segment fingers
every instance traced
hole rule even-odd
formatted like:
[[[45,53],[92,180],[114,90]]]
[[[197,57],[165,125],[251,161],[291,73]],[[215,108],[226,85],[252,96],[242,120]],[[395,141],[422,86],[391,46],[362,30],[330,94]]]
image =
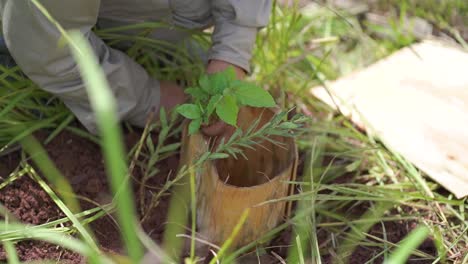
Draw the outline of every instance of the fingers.
[[[160,81],[160,94],[161,92],[160,98],[161,106],[165,108],[166,110],[170,110],[179,105],[183,103],[187,100],[187,97],[182,87],[173,82],[164,81]]]
[[[236,128],[221,121],[217,121],[211,125],[203,127],[202,127],[201,131],[205,136],[215,138],[215,145],[220,142],[220,140],[224,139],[225,141],[230,139],[230,138],[234,133],[236,129]]]
[[[203,134],[210,137],[219,136],[221,136],[224,132],[226,128],[227,125],[223,122],[222,121],[218,121],[208,126],[203,126],[201,130],[202,130]]]

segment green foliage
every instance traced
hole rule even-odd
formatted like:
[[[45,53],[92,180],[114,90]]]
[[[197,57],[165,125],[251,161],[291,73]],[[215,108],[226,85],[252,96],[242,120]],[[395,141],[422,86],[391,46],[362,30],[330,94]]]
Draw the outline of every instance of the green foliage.
[[[178,112],[185,117],[191,119],[200,119],[202,115],[202,112],[199,106],[194,104],[185,104],[178,107]]]
[[[218,115],[220,119],[227,123],[231,125],[236,126],[237,121],[237,117],[239,110],[239,106],[238,108],[236,97],[232,95],[226,95],[221,98],[221,99],[217,105],[215,106],[216,110],[216,114]]]
[[[415,0],[377,0],[377,5],[380,10],[402,9],[401,6],[408,6],[408,12],[413,15],[429,20],[437,26],[443,29],[459,25],[468,25],[468,2],[463,0],[447,0],[443,1],[437,0],[429,0],[425,1]]]
[[[119,222],[122,228],[121,235],[129,255],[134,264],[139,262],[143,255],[143,249],[139,239],[134,229],[137,229],[136,212],[133,201],[133,193],[128,178],[128,167],[126,166],[122,136],[121,131],[119,128],[116,114],[116,104],[103,72],[99,67],[99,63],[86,39],[82,36],[80,32],[76,31],[69,34],[70,42],[70,47],[86,85],[85,86],[91,100],[91,105],[96,114],[97,121],[100,132],[102,136],[102,149],[105,160],[108,178],[117,203],[117,211]]]
[[[8,258],[8,263],[11,264],[19,264],[20,262],[15,248],[13,244],[9,241],[4,241],[3,244],[4,248]]]
[[[56,100],[51,99],[51,95],[46,92],[41,90],[30,80],[25,76],[17,66],[10,68],[0,65],[0,154],[7,152],[9,149],[14,150],[14,144],[24,137],[40,129],[49,128],[55,128],[66,119],[71,115],[63,104]]]
[[[412,252],[427,238],[430,233],[430,229],[425,226],[420,226],[415,229],[403,240],[399,243],[398,247],[392,254],[389,259],[384,262],[386,264],[400,264],[407,263],[407,261]]]
[[[189,126],[189,134],[196,133],[200,128],[202,124],[208,124],[212,119],[213,113],[216,113],[217,117],[229,125],[236,126],[237,122],[237,118],[240,106],[265,107],[271,107],[275,106],[275,102],[272,96],[266,91],[258,86],[248,82],[236,79],[236,74],[233,68],[230,67],[224,71],[213,74],[205,74],[200,77],[195,87],[186,88],[186,93],[192,96],[194,103],[184,104],[178,107],[177,110],[182,116],[192,120]]]
[[[286,121],[284,112],[260,129],[239,130],[227,141],[200,157],[198,167],[205,161],[243,155],[241,150],[277,134],[300,136],[297,140],[305,165],[303,177],[298,176],[297,194],[283,199],[297,201],[298,205],[293,217],[256,241],[232,253],[216,250],[217,256],[225,254],[222,263],[235,262],[239,257],[255,250],[260,254],[271,251],[263,249],[264,242],[291,226],[295,231],[289,244],[291,249],[286,260],[278,259],[283,263],[313,262],[321,263],[322,259],[351,251],[348,246],[352,244],[372,250],[375,254],[369,263],[383,257],[389,262],[408,258],[430,260],[436,263],[467,262],[466,243],[468,239],[468,206],[465,199],[457,199],[444,191],[387,147],[358,130],[342,116],[335,114],[318,101],[310,97],[309,88],[362,67],[413,41],[401,28],[402,9],[392,16],[390,35],[374,34],[381,29],[368,26],[364,28],[354,16],[344,16],[324,6],[299,12],[276,6],[269,26],[259,34],[253,61],[253,79],[260,85],[276,88],[288,98],[275,95],[283,108],[297,105],[297,111],[310,111],[315,123],[305,128],[301,126],[302,116]],[[148,33],[165,25],[159,23],[149,22],[96,31],[98,35],[110,45],[114,47],[122,43],[131,43],[126,53],[144,67],[155,79],[182,80],[195,85],[185,91],[195,99],[185,114],[196,118],[191,122],[191,130],[196,131],[214,115],[219,117],[217,106],[225,101],[222,89],[236,80],[214,75],[198,77],[205,68],[188,53],[175,45],[152,39]],[[59,100],[50,100],[50,95],[41,90],[23,75],[18,68],[0,68],[0,146],[8,145],[41,128],[69,127],[70,114]],[[11,243],[33,239],[51,242],[89,257],[96,254],[89,241],[68,236],[80,230],[69,222],[78,221],[85,226],[111,212],[117,205],[126,203],[117,198],[114,203],[75,214],[76,219],[72,215],[37,226],[13,224],[7,216],[1,224],[0,241],[4,244],[10,263],[16,261]],[[152,127],[142,136],[143,152],[136,151],[130,169],[136,164],[146,178],[157,174],[159,167],[158,162],[179,149],[179,143],[169,143],[165,138],[177,136],[179,128],[161,114],[161,125]],[[408,2],[407,11],[409,15],[418,15],[438,24],[442,29],[452,15],[442,13],[446,10],[467,17],[466,1],[436,1],[391,0],[391,8],[398,8],[402,1]],[[439,257],[417,249],[413,239],[397,244],[387,238],[389,222],[402,228],[409,222],[424,222],[431,231]],[[170,178],[155,190],[150,203],[145,206],[145,213],[150,210],[173,188],[184,186],[182,176],[191,176],[190,188],[194,179],[190,172],[197,168],[181,168],[174,179]],[[177,235],[187,233],[187,208],[196,206],[175,203],[175,212],[166,223],[177,223],[180,228],[171,232],[171,224],[166,226],[168,238],[185,242]],[[235,102],[237,106],[257,104],[266,97],[253,93],[246,82],[225,104]],[[32,176],[28,166],[17,170],[10,175],[0,175],[4,180],[0,185],[0,190],[22,176]],[[162,257],[165,253],[138,228],[138,237],[149,250]],[[169,240],[163,244],[167,254],[177,252],[178,247]],[[63,212],[68,212],[57,196],[53,196],[50,188],[44,188]],[[206,46],[208,37],[203,33],[196,36],[198,42]],[[159,131],[159,141],[152,141],[148,135],[152,130]],[[234,109],[225,110],[221,105],[221,115],[233,116]],[[181,191],[194,202],[192,188]],[[54,174],[38,167],[47,179]],[[44,187],[52,183],[32,177]],[[393,204],[391,210],[385,210],[382,204]],[[357,214],[355,209],[367,211],[364,215]],[[126,34],[129,30],[137,33],[133,37]],[[0,213],[4,216],[8,215],[0,205]],[[131,214],[124,221],[133,222]],[[170,60],[160,54],[171,54]],[[380,226],[378,234],[371,229]],[[196,258],[191,250],[191,262]],[[191,237],[192,250],[195,238]],[[334,259],[337,264],[344,259]],[[192,235],[196,232],[192,225]]]

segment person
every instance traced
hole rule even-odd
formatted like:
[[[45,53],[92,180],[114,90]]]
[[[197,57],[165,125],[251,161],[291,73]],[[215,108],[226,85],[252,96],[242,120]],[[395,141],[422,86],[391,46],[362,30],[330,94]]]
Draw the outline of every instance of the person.
[[[257,32],[268,23],[271,6],[271,0],[121,0],[41,0],[40,2],[65,30],[78,29],[87,37],[97,56],[117,101],[119,118],[139,127],[144,126],[151,112],[157,112],[160,108],[171,109],[185,101],[184,89],[175,83],[153,79],[143,68],[124,53],[109,46],[92,31],[93,27],[107,28],[149,21],[166,22],[169,26],[152,33],[151,37],[170,42],[177,43],[189,37],[186,33],[171,29],[171,25],[192,29],[204,29],[213,25],[212,44],[206,60],[206,70],[208,74],[223,70],[232,65],[240,79],[250,72],[250,62]],[[84,85],[69,48],[59,46],[61,35],[56,26],[29,0],[0,0],[1,16],[3,37],[9,53],[25,74],[41,88],[60,98],[86,128],[93,133],[97,130],[93,113],[88,100]],[[221,134],[228,126],[219,122],[202,130],[209,135]]]

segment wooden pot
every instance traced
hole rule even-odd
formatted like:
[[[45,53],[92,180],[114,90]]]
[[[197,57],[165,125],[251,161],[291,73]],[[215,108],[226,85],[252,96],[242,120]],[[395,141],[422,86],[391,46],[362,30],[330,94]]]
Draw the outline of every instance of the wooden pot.
[[[233,248],[240,247],[256,240],[273,228],[289,216],[291,208],[291,202],[273,202],[292,194],[293,186],[290,182],[295,180],[297,164],[297,150],[294,139],[275,136],[274,139],[283,143],[282,147],[266,141],[261,142],[261,146],[255,146],[255,149],[243,149],[247,159],[240,156],[236,159],[232,157],[226,159],[206,162],[201,169],[196,172],[197,186],[197,223],[200,235],[205,239],[220,246],[229,237],[245,209],[249,208],[250,212],[240,231],[233,242]],[[182,153],[182,162],[189,165],[198,157],[209,149],[210,143],[206,137],[200,134],[188,136],[184,133]],[[245,108],[239,113],[238,126],[244,129],[248,128],[257,118],[261,117],[260,127],[274,116],[273,110],[258,108]]]

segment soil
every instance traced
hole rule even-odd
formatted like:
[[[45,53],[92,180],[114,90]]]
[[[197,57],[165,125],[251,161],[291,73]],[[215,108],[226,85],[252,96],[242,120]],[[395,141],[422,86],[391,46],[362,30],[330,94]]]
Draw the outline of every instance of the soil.
[[[62,172],[69,180],[76,193],[79,195],[83,209],[94,208],[96,203],[103,204],[111,199],[107,184],[103,161],[99,146],[83,138],[68,132],[63,132],[45,146],[51,158]],[[42,224],[63,217],[62,213],[46,193],[36,182],[27,176],[23,176],[0,190],[0,202],[21,222],[32,224]],[[15,245],[20,259],[24,261],[48,259],[54,261],[59,260],[63,263],[86,263],[85,259],[79,255],[54,245],[39,241],[21,241]],[[280,259],[287,256],[291,239],[292,229],[288,228],[276,237],[267,248],[267,253],[260,257],[253,254],[245,256],[240,263],[281,263]],[[104,251],[117,253],[121,253],[121,243],[115,222],[111,216],[106,216],[92,223],[91,226]],[[170,195],[168,193],[151,212],[150,216],[142,228],[157,242],[161,242]],[[178,157],[170,157],[157,166],[162,170],[147,183],[152,187],[161,187],[167,179],[168,172],[177,170],[178,162]],[[404,222],[385,223],[385,229],[388,240],[395,243],[401,240],[413,227],[412,223]],[[19,153],[13,153],[7,156],[0,157],[0,179],[4,180],[17,167],[20,160]],[[363,263],[373,258],[379,249],[368,247],[358,247],[350,259],[350,263]],[[324,248],[330,247],[329,234],[322,230],[318,230],[319,244]],[[436,251],[433,244],[429,239],[419,248],[425,252],[434,255]],[[128,133],[125,137],[127,146],[132,146],[139,138],[139,134]],[[142,172],[137,167],[133,173],[136,192]],[[371,234],[382,238],[382,227],[380,223],[372,229]],[[329,252],[323,252],[323,263],[332,263],[332,257]],[[0,247],[0,262],[7,260],[5,252]],[[47,133],[43,131],[36,134],[39,139],[44,139]],[[381,263],[383,258],[378,258],[374,263]],[[147,200],[151,198],[151,193],[148,189]],[[431,263],[423,261],[417,261],[412,263]]]

